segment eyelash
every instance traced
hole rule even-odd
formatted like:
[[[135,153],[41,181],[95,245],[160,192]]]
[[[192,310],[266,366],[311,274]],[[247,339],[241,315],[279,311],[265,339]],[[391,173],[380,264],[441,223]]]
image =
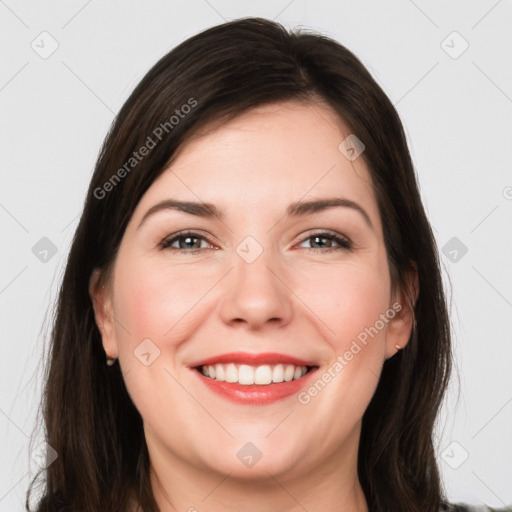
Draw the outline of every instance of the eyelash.
[[[307,250],[317,252],[330,252],[338,250],[352,250],[352,242],[347,237],[338,235],[334,232],[323,230],[309,235],[301,240],[299,243],[303,243],[305,241],[315,237],[328,239],[337,243],[341,246],[339,247],[329,248],[325,249],[305,248]],[[194,253],[203,250],[202,248],[190,249],[171,248],[170,245],[174,242],[180,239],[189,237],[204,240],[211,243],[205,236],[193,231],[186,231],[173,235],[171,238],[167,238],[160,242],[159,246],[162,250],[167,249],[190,253]]]

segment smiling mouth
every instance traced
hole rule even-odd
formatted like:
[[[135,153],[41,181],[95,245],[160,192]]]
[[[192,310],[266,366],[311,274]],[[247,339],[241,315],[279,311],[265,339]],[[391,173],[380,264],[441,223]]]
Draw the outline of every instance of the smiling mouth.
[[[224,382],[238,384],[243,386],[258,385],[262,386],[299,380],[311,371],[317,368],[317,366],[308,366],[289,364],[273,364],[253,366],[252,365],[233,363],[219,363],[210,365],[201,365],[194,368],[205,377],[220,382]]]

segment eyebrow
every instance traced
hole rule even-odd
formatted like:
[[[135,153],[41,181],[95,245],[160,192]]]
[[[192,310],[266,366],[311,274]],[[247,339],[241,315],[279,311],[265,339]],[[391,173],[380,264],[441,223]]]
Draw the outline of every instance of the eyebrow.
[[[341,207],[350,208],[360,213],[363,217],[366,223],[373,229],[373,225],[369,216],[365,210],[357,203],[349,199],[333,197],[307,201],[298,201],[289,205],[286,211],[286,215],[294,217],[304,216],[310,214],[317,213],[335,207]],[[206,218],[211,218],[216,217],[222,220],[225,216],[214,204],[202,202],[180,201],[175,199],[169,198],[158,203],[151,207],[144,215],[137,229],[139,229],[148,217],[162,210],[174,210],[193,215]]]

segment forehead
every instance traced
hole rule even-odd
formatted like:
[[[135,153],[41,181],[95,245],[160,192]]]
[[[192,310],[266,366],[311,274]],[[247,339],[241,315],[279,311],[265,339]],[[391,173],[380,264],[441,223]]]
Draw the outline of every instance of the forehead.
[[[230,204],[237,208],[258,208],[263,201],[268,205],[288,204],[306,195],[310,198],[339,195],[364,203],[369,211],[377,214],[369,170],[361,156],[351,162],[340,149],[340,144],[351,134],[350,130],[332,109],[318,104],[305,104],[293,102],[283,102],[258,107],[245,112],[224,123],[215,123],[203,128],[180,147],[169,166],[150,187],[141,201],[145,207],[153,201],[164,199],[168,195],[194,201],[200,200],[217,203],[221,207]]]

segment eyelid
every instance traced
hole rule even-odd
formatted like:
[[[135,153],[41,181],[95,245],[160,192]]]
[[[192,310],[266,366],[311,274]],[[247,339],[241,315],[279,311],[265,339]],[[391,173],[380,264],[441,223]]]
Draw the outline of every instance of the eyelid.
[[[184,238],[188,236],[204,240],[211,245],[214,245],[210,239],[210,237],[205,235],[201,233],[201,230],[186,229],[172,234],[166,237],[160,242],[159,241],[158,247],[163,250],[170,248],[166,245],[171,243],[180,238]],[[205,250],[201,248],[195,249],[181,249],[171,248],[183,252],[193,252],[203,250]]]
[[[317,228],[309,231],[301,235],[301,237],[294,245],[299,245],[313,237],[323,237],[331,240],[338,244],[338,247],[334,247],[322,249],[310,248],[305,247],[306,250],[316,252],[329,252],[339,250],[344,250],[346,251],[353,250],[354,245],[351,239],[347,236],[332,230]],[[206,241],[209,245],[215,245],[210,239],[210,237],[202,234],[200,230],[185,229],[172,234],[164,238],[158,245],[161,250],[170,249],[169,245],[180,238],[184,238],[188,236]],[[185,249],[171,248],[171,250],[175,250],[179,252],[192,253],[203,250],[206,248]]]
[[[314,229],[302,235],[301,234],[301,238],[297,244],[300,244],[304,242],[313,237],[324,237],[330,239],[335,242],[338,243],[339,247],[336,247],[324,249],[304,248],[305,249],[310,250],[314,252],[328,252],[341,249],[347,250],[352,250],[354,245],[351,239],[347,236],[339,232],[327,229],[320,229]]]

